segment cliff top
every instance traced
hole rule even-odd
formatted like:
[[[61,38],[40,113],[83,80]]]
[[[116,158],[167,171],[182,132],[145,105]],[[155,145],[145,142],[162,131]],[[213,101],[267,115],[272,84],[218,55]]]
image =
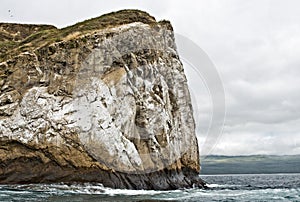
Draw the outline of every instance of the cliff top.
[[[51,43],[58,42],[69,39],[68,35],[69,36],[75,35],[77,36],[82,35],[89,32],[131,23],[136,22],[141,22],[147,24],[155,24],[156,22],[155,18],[143,11],[129,9],[131,10],[123,10],[102,15],[102,16],[94,18],[81,22],[75,24],[61,29],[56,28],[55,26],[49,25],[32,25],[26,24],[4,23],[0,23],[0,63],[22,52],[35,50],[36,48],[51,44]]]

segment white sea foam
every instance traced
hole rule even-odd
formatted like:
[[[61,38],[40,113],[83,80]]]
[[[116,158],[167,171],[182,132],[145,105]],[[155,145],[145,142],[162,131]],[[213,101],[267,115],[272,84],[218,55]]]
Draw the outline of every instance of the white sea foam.
[[[210,188],[221,187],[223,185],[215,184],[206,184],[206,186]]]

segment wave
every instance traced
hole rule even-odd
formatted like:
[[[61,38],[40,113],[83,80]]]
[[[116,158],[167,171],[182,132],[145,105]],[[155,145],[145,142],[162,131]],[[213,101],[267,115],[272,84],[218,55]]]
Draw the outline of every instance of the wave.
[[[153,190],[140,190],[120,189],[116,189],[105,187],[102,184],[98,183],[94,183],[72,184],[65,184],[61,183],[59,184],[37,184],[15,185],[4,185],[0,186],[0,190],[8,192],[22,193],[29,192],[53,192],[57,193],[62,192],[65,194],[67,193],[76,194],[101,194],[113,196],[116,195],[126,195],[130,196],[139,195],[155,195],[159,194],[178,193],[184,191],[182,190],[161,191]]]
[[[39,184],[17,185],[0,185],[0,201],[23,201],[29,202],[46,200],[47,201],[103,201],[176,201],[212,201],[210,200],[219,201],[264,201],[285,200],[300,201],[300,175],[246,175],[242,176],[233,175],[229,176],[207,176],[203,179],[207,182],[208,189],[186,189],[167,191],[145,190],[114,189],[105,187],[101,184],[97,183],[71,184]]]

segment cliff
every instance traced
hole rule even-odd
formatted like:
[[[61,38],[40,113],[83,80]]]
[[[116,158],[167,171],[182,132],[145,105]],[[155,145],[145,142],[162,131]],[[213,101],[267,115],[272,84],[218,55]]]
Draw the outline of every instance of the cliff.
[[[0,183],[100,182],[105,186],[116,188],[145,189],[172,189],[197,186],[203,188],[203,183],[198,176],[200,170],[199,155],[191,102],[184,70],[177,53],[172,25],[167,21],[156,22],[155,18],[144,12],[136,10],[123,10],[89,20],[61,29],[46,25],[0,24],[0,90]]]

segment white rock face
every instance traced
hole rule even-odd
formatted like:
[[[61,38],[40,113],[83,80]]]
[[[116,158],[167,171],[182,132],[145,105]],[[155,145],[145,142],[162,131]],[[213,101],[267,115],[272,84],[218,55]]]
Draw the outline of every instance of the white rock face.
[[[153,26],[141,23],[132,23],[83,35],[75,40],[80,45],[84,39],[88,53],[86,58],[81,56],[85,50],[82,46],[74,51],[65,52],[60,48],[62,42],[52,45],[55,50],[54,54],[49,56],[47,64],[55,70],[57,61],[73,64],[59,72],[49,74],[42,62],[36,62],[34,68],[40,83],[30,87],[22,94],[18,98],[14,98],[14,91],[3,91],[0,97],[1,102],[5,103],[0,105],[0,138],[14,140],[33,147],[37,145],[53,145],[59,148],[68,143],[68,136],[75,136],[87,154],[102,164],[115,171],[126,173],[147,173],[161,170],[165,168],[178,168],[187,167],[199,171],[198,149],[190,97],[186,79],[183,68],[176,51],[173,33],[162,25]],[[108,32],[111,36],[107,37]]]

